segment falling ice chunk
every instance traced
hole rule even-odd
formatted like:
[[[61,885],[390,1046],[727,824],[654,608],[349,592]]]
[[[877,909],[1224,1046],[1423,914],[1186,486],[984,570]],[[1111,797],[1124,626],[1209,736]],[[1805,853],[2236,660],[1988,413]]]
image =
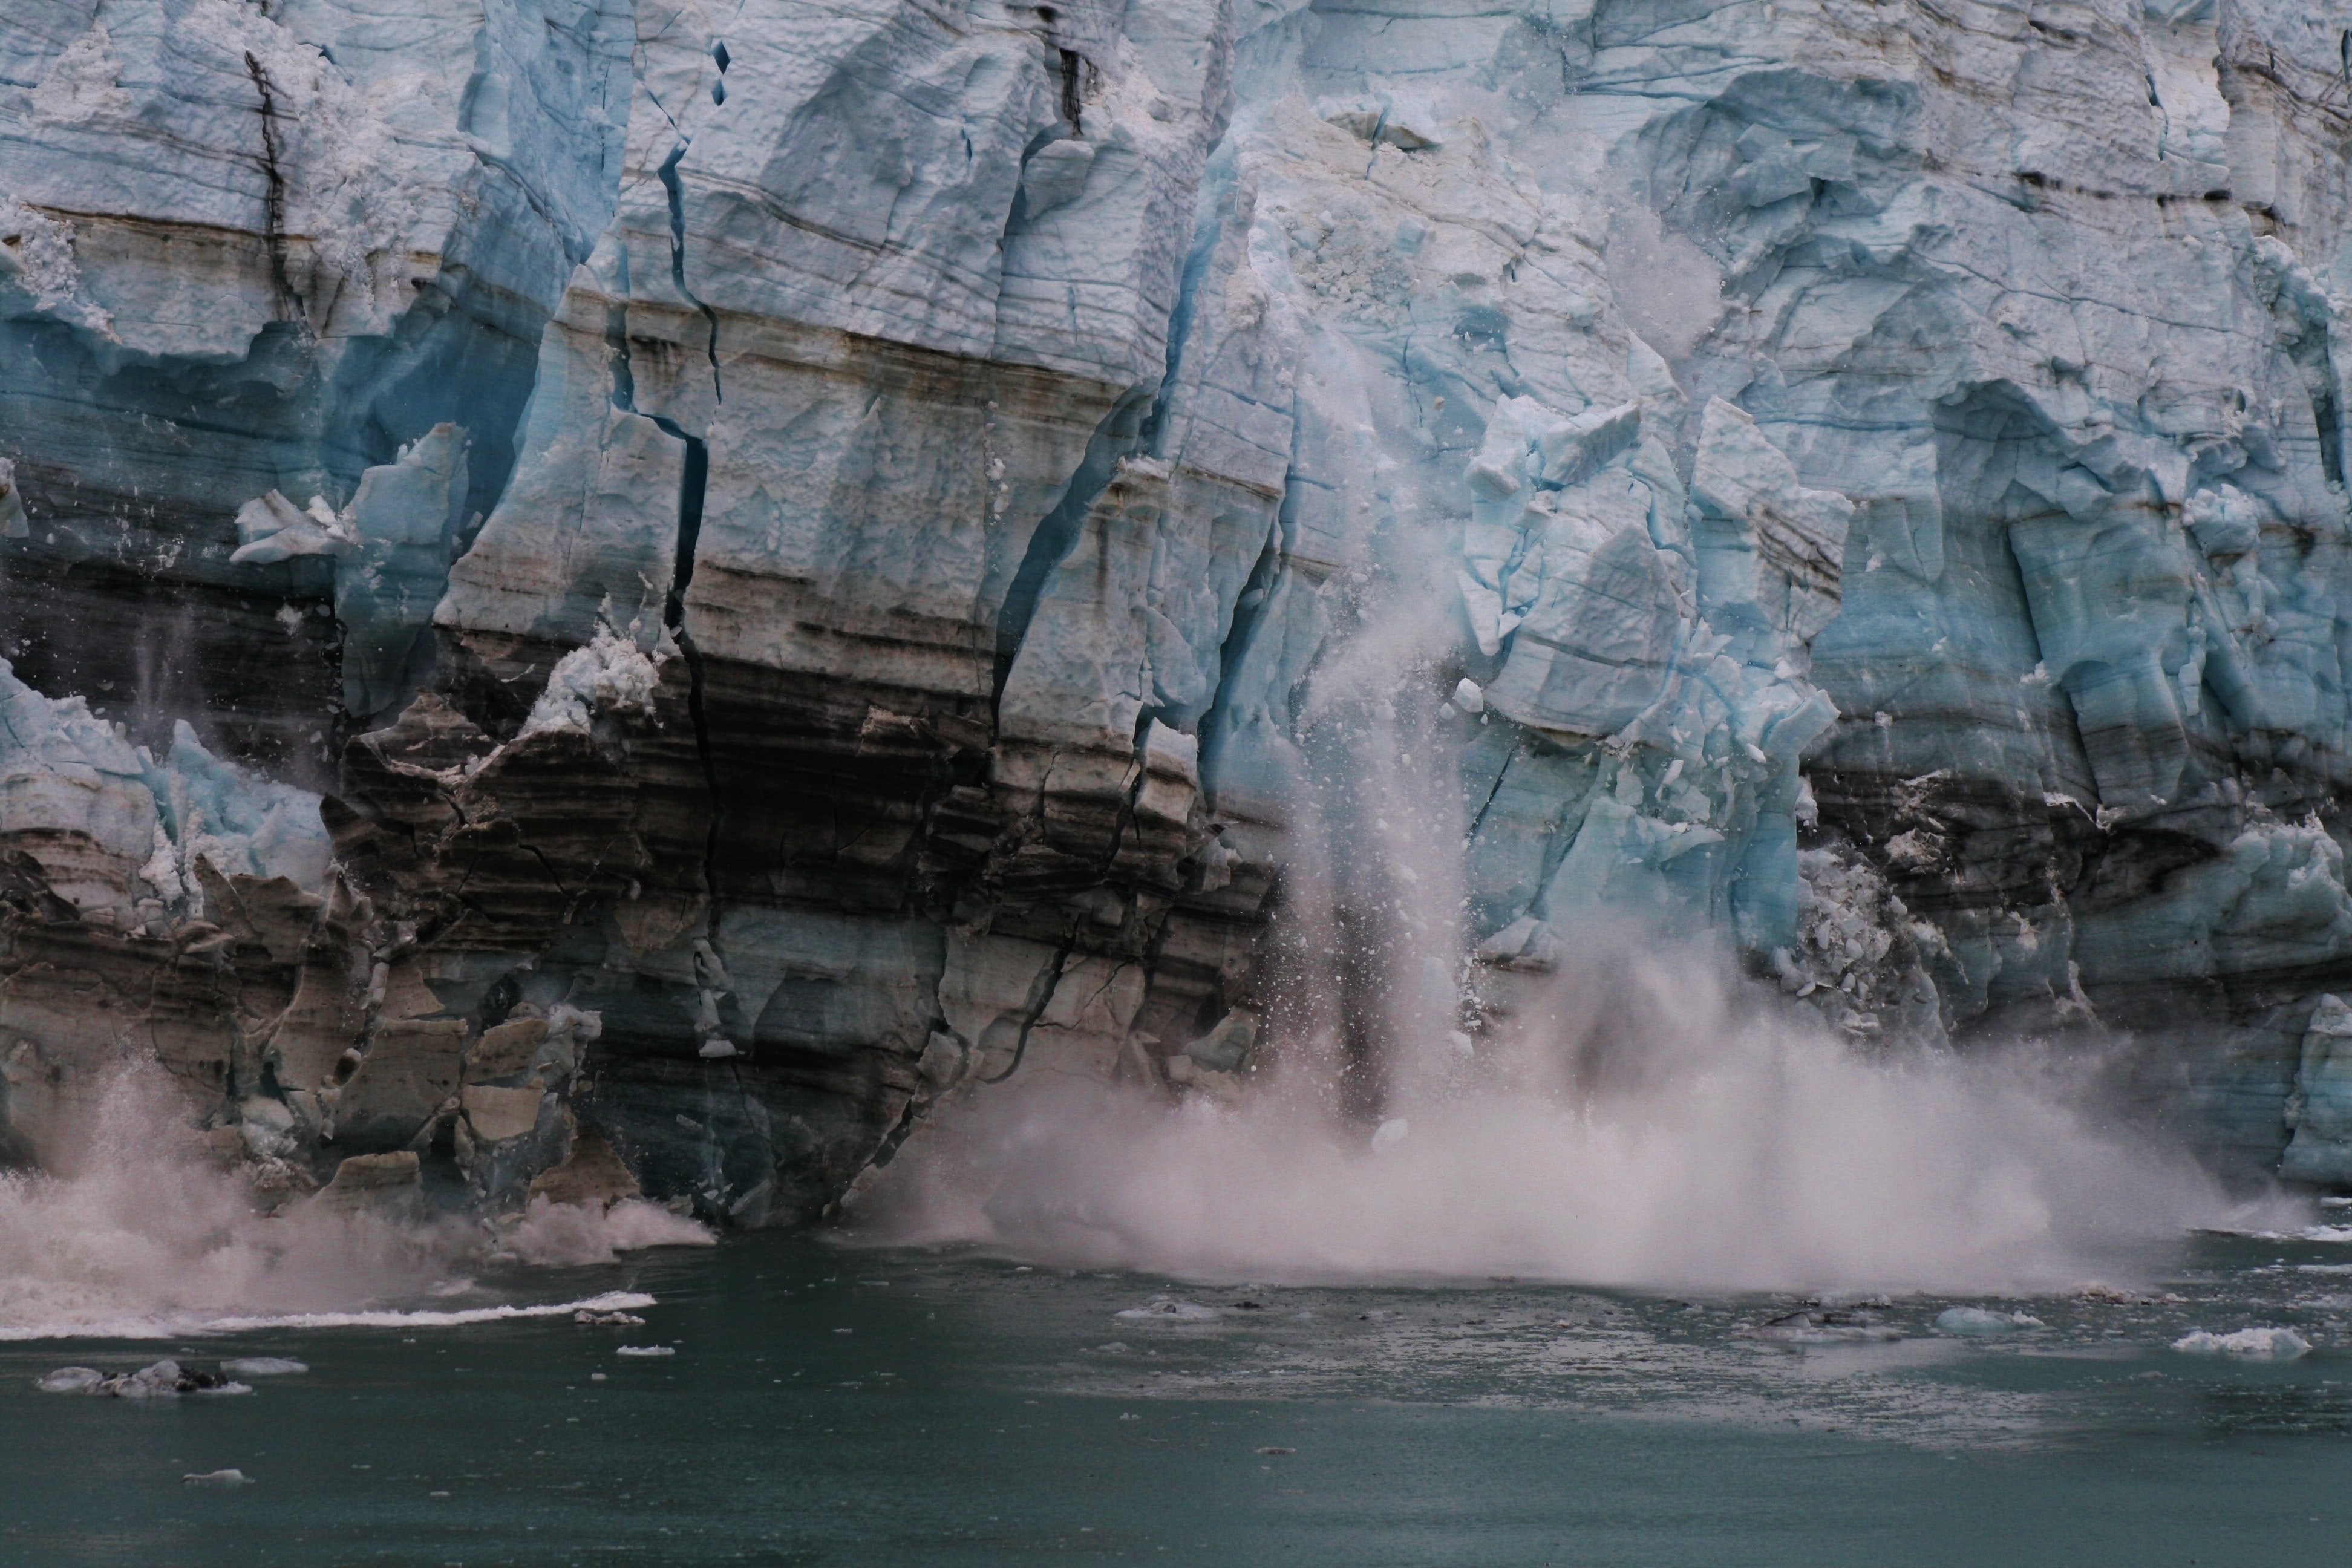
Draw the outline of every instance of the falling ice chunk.
[[[1452,697],[1453,703],[1465,713],[1475,714],[1482,712],[1486,706],[1484,690],[1478,684],[1465,678],[1458,681]]]
[[[1370,1140],[1370,1147],[1375,1152],[1383,1152],[1402,1142],[1410,1132],[1407,1119],[1398,1118],[1382,1122]]]
[[[738,1047],[730,1041],[722,1037],[713,1037],[703,1042],[698,1052],[699,1057],[706,1059],[722,1059],[735,1057],[739,1054]]]

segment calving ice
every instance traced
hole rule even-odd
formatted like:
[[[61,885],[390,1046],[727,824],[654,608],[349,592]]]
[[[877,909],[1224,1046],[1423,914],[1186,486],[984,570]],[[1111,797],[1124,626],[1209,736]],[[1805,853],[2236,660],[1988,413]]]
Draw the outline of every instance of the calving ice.
[[[313,1558],[346,1500],[422,1510],[418,1552],[696,1561],[727,1547],[876,1562],[1073,1550],[1356,1561],[1638,1555],[1585,1512],[1528,1525],[1486,1497],[1648,1499],[1661,1476],[1769,1477],[1799,1431],[1990,1452],[2106,1411],[2226,1495],[2230,1433],[2331,1430],[2345,1235],[2308,1205],[2352,1183],[2352,912],[2339,798],[2351,779],[2352,14],[2341,0],[16,0],[0,24],[0,1342],[114,1341],[23,1370],[126,1399],[38,1402],[63,1439],[17,1445],[37,1561],[82,1551],[77,1485],[40,1468],[168,1407],[153,1517],[226,1520],[245,1557]],[[1801,1510],[1871,1530],[1856,1499],[2043,1497],[2035,1550],[2151,1562],[2210,1523],[2117,1534],[2161,1509],[1937,1459]],[[1449,1414],[1396,1466],[1393,1399],[1466,1410],[1691,1415],[1723,1453],[1650,1455],[1627,1478],[1553,1466],[1553,1436]],[[1012,1445],[1024,1463],[932,1519],[894,1482]],[[1677,1511],[1625,1528],[1676,1563],[1745,1559],[1754,1536]],[[193,1400],[215,1357],[315,1367],[232,1401]],[[1343,1476],[1412,1474],[1386,1501],[1249,1513]],[[393,1430],[432,1405],[441,1436],[344,1458],[338,1432]],[[2301,1524],[2270,1521],[2221,1555],[2306,1559]],[[685,1466],[656,1486],[612,1438]]]
[[[196,1117],[318,1185],[346,1158],[409,1150],[436,1200],[513,1213],[552,1172],[601,1203],[637,1189],[730,1226],[816,1217],[950,1105],[1052,1076],[1198,1098],[1281,1070],[1330,1083],[1343,1123],[1483,1060],[1592,930],[1699,932],[1846,1038],[1881,1048],[2042,1037],[2116,1042],[2110,1078],[2229,1169],[2330,1184],[2352,1172],[2331,1047],[2352,941],[2333,805],[2346,743],[2343,598],[2336,32],[2295,6],[2152,6],[2070,32],[2063,91],[2044,34],[1985,18],[1736,5],[1657,26],[1643,10],[977,9],[959,23],[897,8],[585,9],[551,29],[501,6],[377,26],[342,10],[173,0],[91,10],[60,0],[10,22],[0,124],[10,700],[9,1141],[26,1156],[125,1055],[160,1055]]]

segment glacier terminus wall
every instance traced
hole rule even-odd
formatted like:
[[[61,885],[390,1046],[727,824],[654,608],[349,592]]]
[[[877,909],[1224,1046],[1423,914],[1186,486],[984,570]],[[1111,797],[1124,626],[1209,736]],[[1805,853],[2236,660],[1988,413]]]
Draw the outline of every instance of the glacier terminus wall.
[[[1212,1093],[1317,1030],[1361,1058],[1434,984],[1466,1042],[1597,927],[1712,931],[1754,973],[1869,1049],[2032,1035],[2121,1048],[2136,1089],[2228,1165],[2351,1186],[2352,519],[2345,489],[2352,334],[2352,6],[2342,0],[12,0],[0,37],[0,1154],[35,1161],[115,1062],[157,1057],[222,1145],[292,1191],[362,1172],[486,1205],[635,1188],[745,1226],[818,1215],[946,1098],[1053,1072]],[[1466,965],[1426,953],[1395,797],[1426,804]]]

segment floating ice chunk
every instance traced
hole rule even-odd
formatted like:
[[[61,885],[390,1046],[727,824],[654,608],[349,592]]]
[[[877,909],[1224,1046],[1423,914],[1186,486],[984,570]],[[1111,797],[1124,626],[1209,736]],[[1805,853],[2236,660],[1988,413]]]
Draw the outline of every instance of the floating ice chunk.
[[[631,1346],[624,1345],[617,1348],[615,1353],[622,1356],[645,1358],[671,1356],[675,1354],[675,1347],[663,1345]]]
[[[1833,1289],[1820,1291],[1815,1298],[1817,1304],[1827,1310],[1874,1309],[1885,1309],[1892,1306],[1892,1299],[1883,1292],[1868,1291],[1842,1289]]]
[[[1212,1321],[1220,1316],[1219,1310],[1170,1298],[1160,1298],[1141,1307],[1124,1310],[1115,1314],[1118,1319],[1133,1321],[1154,1320],[1178,1321]]]
[[[185,1486],[208,1489],[236,1489],[254,1483],[253,1478],[247,1477],[239,1468],[230,1468],[209,1472],[183,1475],[183,1481]]]
[[[1890,1342],[1903,1338],[1902,1331],[1878,1323],[1868,1313],[1855,1310],[1799,1309],[1770,1319],[1746,1332],[1794,1344],[1823,1344]]]
[[[310,1369],[307,1363],[291,1358],[271,1357],[249,1357],[226,1360],[221,1363],[223,1373],[234,1377],[262,1377],[306,1374]]]
[[[40,1392],[55,1394],[81,1394],[92,1392],[108,1375],[95,1368],[81,1366],[68,1366],[55,1370],[36,1380],[35,1386]]]
[[[2045,1327],[2042,1321],[2021,1311],[2004,1313],[1970,1307],[1954,1307],[1940,1312],[1935,1321],[1937,1331],[1947,1334],[1963,1337],[1990,1337],[2006,1334],[2022,1329]]]
[[[2307,1339],[2291,1329],[2265,1326],[2252,1326],[2221,1336],[2197,1329],[2172,1342],[2171,1350],[2194,1354],[2222,1354],[2290,1361],[2308,1353],[2311,1347]]]
[[[71,1366],[57,1370],[36,1381],[36,1387],[42,1392],[131,1399],[173,1398],[184,1394],[241,1394],[252,1393],[250,1386],[223,1375],[184,1368],[177,1361],[165,1358],[131,1373],[106,1374],[89,1367]]]

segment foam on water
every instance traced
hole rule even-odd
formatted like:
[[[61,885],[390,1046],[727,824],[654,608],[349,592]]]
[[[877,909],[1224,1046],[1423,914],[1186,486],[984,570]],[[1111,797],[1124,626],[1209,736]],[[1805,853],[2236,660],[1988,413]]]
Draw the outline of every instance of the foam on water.
[[[640,1309],[656,1304],[655,1297],[642,1292],[617,1290],[575,1300],[524,1304],[508,1303],[457,1310],[382,1310],[219,1317],[170,1331],[173,1333],[230,1333],[263,1329],[417,1328],[451,1328],[488,1322],[569,1316],[580,1311],[603,1312]],[[154,1337],[152,1333],[121,1337]]]

